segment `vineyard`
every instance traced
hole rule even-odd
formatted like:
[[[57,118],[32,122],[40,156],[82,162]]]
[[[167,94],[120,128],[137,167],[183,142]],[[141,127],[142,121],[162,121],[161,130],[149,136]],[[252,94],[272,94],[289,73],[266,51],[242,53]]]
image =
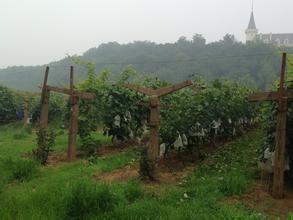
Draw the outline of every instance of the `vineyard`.
[[[130,67],[125,68],[115,83],[111,79],[111,74],[107,69],[96,75],[95,64],[75,59],[75,65],[87,68],[87,78],[74,85],[73,66],[70,70],[70,88],[53,87],[47,84],[47,77],[51,76],[47,67],[41,94],[21,93],[0,86],[0,219],[195,219],[265,219],[273,217],[293,218],[292,188],[285,186],[285,200],[276,201],[270,195],[272,184],[272,172],[267,169],[269,157],[275,150],[277,118],[278,102],[253,103],[248,98],[256,92],[235,82],[224,80],[217,80],[206,82],[201,78],[195,78],[190,81],[181,82],[174,85],[156,78],[142,76]],[[292,162],[292,149],[288,147],[292,142],[292,104],[288,96],[288,102],[286,147],[286,161],[285,185],[290,183],[293,175],[290,169]],[[293,70],[292,56],[288,55],[285,84],[286,94],[291,94]],[[280,83],[271,88],[275,91],[280,87]]]

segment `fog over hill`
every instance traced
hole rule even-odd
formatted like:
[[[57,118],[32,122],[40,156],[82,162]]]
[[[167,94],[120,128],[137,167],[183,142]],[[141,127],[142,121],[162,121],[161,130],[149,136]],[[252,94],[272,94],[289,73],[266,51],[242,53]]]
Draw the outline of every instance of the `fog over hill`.
[[[104,69],[108,69],[112,74],[113,81],[123,69],[130,65],[138,72],[145,75],[155,76],[171,82],[176,82],[200,76],[206,80],[221,79],[228,79],[237,81],[253,88],[265,89],[268,86],[275,80],[279,72],[280,64],[280,59],[279,50],[272,45],[264,44],[259,42],[244,44],[236,40],[233,35],[225,35],[222,40],[207,44],[205,39],[200,34],[195,34],[193,38],[189,40],[185,37],[181,37],[174,43],[168,43],[162,44],[146,41],[138,41],[126,44],[120,44],[116,42],[105,43],[95,48],[92,48],[77,57],[83,60],[95,62],[97,74]],[[4,69],[0,69],[0,84],[4,85],[13,89],[31,91],[39,91],[37,86],[42,82],[46,64],[39,66],[15,66]],[[68,84],[69,68],[70,65],[74,65],[77,81],[85,78],[86,74],[86,69],[82,66],[74,64],[71,58],[65,58],[61,60],[47,64],[50,65],[49,84],[61,86]]]

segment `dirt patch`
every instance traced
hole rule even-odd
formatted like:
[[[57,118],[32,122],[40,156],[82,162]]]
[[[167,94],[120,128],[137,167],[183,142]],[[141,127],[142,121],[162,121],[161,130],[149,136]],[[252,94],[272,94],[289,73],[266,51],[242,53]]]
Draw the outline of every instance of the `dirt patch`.
[[[119,154],[130,150],[133,149],[138,148],[132,145],[125,146],[121,146],[113,145],[115,146],[110,145],[112,146],[104,146],[98,149],[97,154],[97,156],[111,156]]]
[[[106,145],[99,148],[97,152],[97,156],[101,157],[110,156],[116,155],[130,150],[138,148],[135,141],[125,141],[123,142],[117,142],[111,145]],[[57,166],[65,162],[68,162],[67,157],[67,153],[65,152],[53,152],[49,154],[46,166],[53,167],[53,166]],[[77,154],[77,159],[81,159],[85,158],[85,156],[82,151],[78,151]]]
[[[258,180],[251,188],[249,191],[241,195],[232,197],[228,202],[235,203],[241,203],[253,210],[262,213],[267,214],[271,216],[276,218],[287,219],[289,212],[293,212],[293,189],[288,187],[285,188],[285,195],[283,199],[278,200],[273,198],[269,192],[265,190],[266,186],[265,186]]]
[[[101,174],[98,173],[93,175],[94,179],[96,180],[100,180],[107,183],[115,182],[126,181],[133,178],[138,178],[139,174],[138,173],[138,167],[137,165],[133,166],[128,165],[120,169],[115,170],[112,172]]]
[[[131,166],[128,165],[120,169],[115,170],[112,172],[100,174],[98,173],[93,175],[94,179],[109,183],[114,182],[127,181],[130,179],[139,179],[139,164],[135,164]],[[163,166],[159,166],[157,171],[156,180],[157,181],[149,182],[146,184],[150,184],[171,183],[175,183],[183,177],[188,175],[193,169],[193,166],[187,166],[180,169],[170,169],[170,167]]]
[[[199,164],[202,160],[206,159],[205,155],[212,153],[230,144],[232,141],[217,140],[217,144],[212,144],[212,143],[201,146],[202,151],[192,152],[189,151],[175,152],[168,153],[165,158],[161,158],[158,162],[158,166],[156,174],[156,181],[150,182],[146,185],[156,185],[161,183],[165,183],[172,184],[179,182],[182,178],[190,174],[197,164]],[[94,179],[109,183],[112,182],[126,181],[133,178],[139,179],[139,164],[135,164],[131,166],[126,166],[108,173],[97,173],[93,175]],[[126,150],[129,150],[129,145],[124,147],[115,145],[113,146],[106,146],[100,149],[99,155],[107,155],[118,154]]]
[[[105,145],[98,149],[97,154],[99,156],[110,156],[125,152],[126,151],[128,151],[132,149],[138,149],[146,144],[147,140],[147,138],[144,138],[139,142],[135,140],[119,141],[115,141],[112,143],[108,145]]]
[[[58,164],[67,162],[67,154],[64,152],[55,152],[51,153],[48,157],[48,158],[46,166],[50,167],[60,165]]]

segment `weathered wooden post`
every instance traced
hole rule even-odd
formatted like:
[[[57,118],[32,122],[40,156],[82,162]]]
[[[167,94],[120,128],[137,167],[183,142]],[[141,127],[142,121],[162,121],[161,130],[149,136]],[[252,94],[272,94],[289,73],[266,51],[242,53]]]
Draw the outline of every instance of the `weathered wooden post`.
[[[285,85],[286,58],[286,53],[282,53],[282,66],[280,76],[280,86],[278,92],[260,92],[251,94],[248,98],[249,101],[278,101],[278,106],[276,136],[275,138],[276,140],[275,154],[274,163],[273,188],[272,193],[273,197],[279,199],[283,197],[284,185],[284,171],[286,140],[286,132],[287,110],[287,100],[293,98],[293,90],[286,90]]]
[[[68,135],[68,149],[67,156],[69,160],[73,160],[76,156],[76,138],[78,130],[78,121],[79,107],[78,103],[79,99],[74,93],[74,77],[73,66],[71,66],[70,69],[70,103],[71,107],[70,112],[69,134]]]
[[[23,120],[24,126],[25,128],[28,124],[29,114],[29,102],[27,97],[24,97],[24,116]]]
[[[284,163],[286,143],[286,132],[287,110],[287,98],[285,92],[285,81],[286,59],[286,53],[283,53],[282,60],[282,66],[280,80],[280,84],[278,102],[277,128],[276,133],[276,140],[275,159],[275,163],[273,181],[273,189],[272,193],[274,198],[281,198],[283,197],[284,175]]]
[[[49,71],[49,67],[46,67],[46,69],[43,84],[42,88],[41,101],[41,109],[40,118],[40,122],[39,127],[40,125],[40,129],[44,129],[48,127],[48,120],[49,102],[49,91],[47,88],[47,83]]]
[[[160,100],[158,96],[151,96],[150,101],[150,117],[149,121],[150,131],[150,135],[149,152],[150,158],[155,159],[156,159],[159,154],[159,136],[160,116]]]
[[[65,88],[61,88],[47,85],[47,81],[49,69],[49,67],[47,67],[44,79],[42,90],[42,95],[41,120],[42,124],[41,128],[46,128],[48,123],[48,113],[49,95],[46,96],[50,91],[64,94],[69,95],[70,99],[70,119],[68,135],[68,139],[67,160],[71,160],[75,159],[76,155],[76,138],[78,131],[78,126],[79,102],[79,98],[86,99],[95,99],[95,93],[82,92],[74,89],[74,69],[72,65],[70,68],[70,89]]]
[[[153,161],[157,161],[159,154],[159,136],[160,114],[160,97],[161,97],[174,92],[188,86],[192,85],[192,82],[189,80],[181,83],[175,84],[175,85],[157,89],[152,89],[140,87],[140,86],[128,83],[124,86],[130,89],[144,94],[150,97],[150,115],[149,119],[150,133],[150,137],[148,150],[148,154],[151,160]]]

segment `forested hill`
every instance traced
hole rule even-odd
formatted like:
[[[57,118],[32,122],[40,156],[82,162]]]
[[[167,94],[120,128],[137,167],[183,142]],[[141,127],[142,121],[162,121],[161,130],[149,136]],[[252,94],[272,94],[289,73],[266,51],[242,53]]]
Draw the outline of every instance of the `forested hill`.
[[[246,44],[236,41],[234,37],[230,35],[226,35],[222,40],[207,44],[204,38],[199,35],[195,35],[191,41],[182,36],[176,43],[157,44],[148,41],[125,44],[119,44],[115,42],[100,45],[99,47],[90,49],[78,58],[87,61],[91,61],[96,63],[97,73],[106,68],[111,71],[113,79],[128,65],[132,65],[135,70],[140,73],[152,75],[171,82],[177,82],[183,80],[190,79],[196,76],[202,76],[205,80],[220,79],[226,79],[235,80],[254,88],[264,89],[271,84],[273,80],[277,79],[280,67],[280,55],[278,49],[271,45],[267,45],[259,42]],[[4,69],[0,69],[0,84],[16,89],[21,90],[38,91],[37,87],[42,81],[45,68],[45,66],[33,66],[27,67],[21,66]],[[49,64],[50,68],[49,83],[55,85],[64,85],[68,83],[69,67],[73,63],[69,57]],[[76,65],[75,71],[78,79],[84,79],[86,71],[84,67]]]

